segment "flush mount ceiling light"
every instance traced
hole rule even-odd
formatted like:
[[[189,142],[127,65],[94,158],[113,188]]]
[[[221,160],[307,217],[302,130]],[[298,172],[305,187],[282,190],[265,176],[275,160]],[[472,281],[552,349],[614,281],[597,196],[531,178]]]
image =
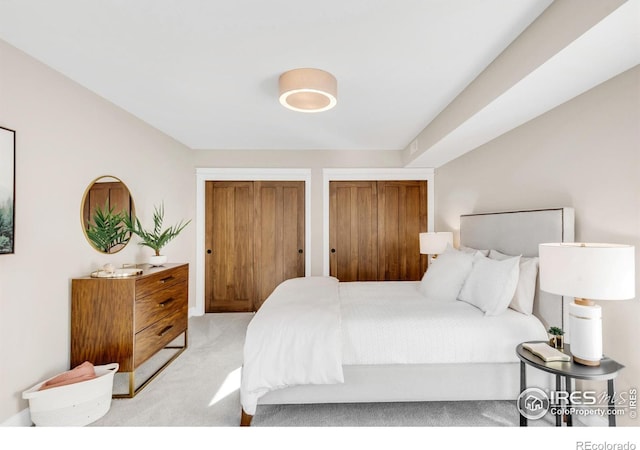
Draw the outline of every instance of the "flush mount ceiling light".
[[[302,112],[319,112],[328,110],[334,107],[337,103],[337,82],[334,76],[327,72],[319,69],[309,68],[301,68],[288,71],[282,74],[279,79],[279,89],[280,95],[279,100],[282,105],[291,110]]]

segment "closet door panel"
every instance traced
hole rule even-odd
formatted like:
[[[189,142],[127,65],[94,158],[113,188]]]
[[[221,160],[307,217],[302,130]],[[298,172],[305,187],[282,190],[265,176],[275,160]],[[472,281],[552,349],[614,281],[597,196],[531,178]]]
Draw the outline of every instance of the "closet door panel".
[[[401,235],[404,235],[404,221],[406,213],[404,209],[404,191],[398,186],[379,184],[379,196],[378,238],[379,244],[379,280],[396,280],[400,278],[404,263],[404,243],[401,239]]]
[[[426,255],[421,255],[419,249],[419,232],[427,230],[427,181],[378,181],[378,201],[379,213],[378,217],[379,279],[390,281],[413,281],[420,280],[426,269],[427,259]]]
[[[305,227],[304,182],[275,181],[271,182],[255,181],[212,181],[206,183],[206,199],[205,240],[206,244],[205,269],[205,312],[231,312],[256,311],[279,283],[287,279],[305,275]]]
[[[365,181],[336,181],[330,183],[330,275],[336,277],[341,281],[372,281],[378,279],[377,198],[375,182]]]
[[[282,229],[279,225],[278,217],[282,216],[282,202],[277,200],[278,194],[278,188],[257,182],[255,200],[256,220],[255,237],[256,261],[256,287],[257,301],[256,310],[269,294],[269,287],[275,282],[282,267],[282,254],[278,249],[278,245],[282,240]]]
[[[427,230],[427,181],[332,181],[329,188],[330,194],[330,275],[337,277],[341,281],[409,281],[420,280],[426,270],[427,256],[419,254],[419,233]]]
[[[256,221],[255,238],[256,260],[256,292],[255,309],[257,310],[278,284],[287,279],[304,276],[305,272],[304,259],[304,182],[290,182],[275,181],[271,182],[255,182],[255,201]]]
[[[305,199],[304,182],[296,182],[283,186],[283,235],[284,239],[283,244],[283,280],[296,277],[305,277]]]
[[[254,251],[253,244],[254,222],[253,182],[206,182],[206,217],[205,221],[207,253],[205,259],[205,297],[206,312],[245,311],[253,311],[254,285]]]

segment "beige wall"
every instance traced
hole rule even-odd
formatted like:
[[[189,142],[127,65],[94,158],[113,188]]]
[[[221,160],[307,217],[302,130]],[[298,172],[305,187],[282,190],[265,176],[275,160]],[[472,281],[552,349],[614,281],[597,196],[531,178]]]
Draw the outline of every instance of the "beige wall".
[[[636,293],[640,296],[640,66],[636,67],[436,170],[436,230],[458,230],[458,215],[466,213],[565,206],[575,208],[576,240],[632,244],[636,246]],[[616,382],[617,391],[627,391],[631,387],[640,388],[640,348],[638,344],[637,323],[640,317],[640,302],[637,298],[629,301],[602,302],[604,352],[626,366]],[[621,418],[620,423],[638,425],[640,421],[627,418]]]
[[[195,152],[195,168],[298,168],[311,169],[311,231],[311,275],[322,275],[323,263],[323,168],[399,168],[401,163],[401,154],[397,151],[375,151],[371,152],[353,151],[275,151],[250,150],[242,151],[212,151],[204,150]]]
[[[195,185],[190,150],[108,102],[0,40],[0,125],[15,130],[17,141],[15,254],[0,256],[0,424],[28,406],[20,393],[39,381],[69,368],[70,278],[87,274],[106,263],[142,262],[149,251],[133,243],[116,255],[101,255],[86,242],[80,224],[80,205],[85,188],[96,177],[107,174],[120,177],[131,190],[139,216],[144,223],[151,220],[154,205],[164,200],[167,224],[194,217],[195,207]],[[170,261],[194,262],[195,228],[191,225],[166,248]]]

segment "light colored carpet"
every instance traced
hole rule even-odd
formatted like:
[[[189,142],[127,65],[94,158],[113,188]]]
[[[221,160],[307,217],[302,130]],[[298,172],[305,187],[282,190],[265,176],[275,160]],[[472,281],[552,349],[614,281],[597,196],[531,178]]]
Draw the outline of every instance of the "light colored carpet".
[[[239,391],[240,371],[245,330],[254,314],[248,313],[221,313],[189,318],[188,348],[154,380],[132,399],[113,399],[109,412],[90,426],[165,427],[238,427],[241,412]],[[251,427],[330,427],[389,427],[393,426],[416,427],[449,427],[454,426],[477,427],[513,427],[519,425],[519,417],[514,401],[482,401],[478,402],[438,402],[296,405],[260,405]],[[143,380],[145,372],[153,371],[159,360],[168,356],[160,355],[154,360],[149,361],[135,378]],[[530,425],[550,425],[540,421],[530,421]]]

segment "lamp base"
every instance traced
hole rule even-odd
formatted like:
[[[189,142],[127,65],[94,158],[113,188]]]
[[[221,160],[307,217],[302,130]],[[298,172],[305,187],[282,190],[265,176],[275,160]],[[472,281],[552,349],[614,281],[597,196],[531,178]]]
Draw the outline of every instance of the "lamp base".
[[[585,360],[585,359],[574,356],[573,357],[573,361],[578,364],[595,367],[600,366],[600,360]]]
[[[587,366],[599,367],[602,356],[602,334],[601,307],[594,302],[589,300],[575,298],[577,299],[569,305],[569,328],[571,343],[571,352],[575,363]]]
[[[595,302],[592,300],[581,298],[574,298],[574,300],[575,304],[583,306],[595,306]]]

